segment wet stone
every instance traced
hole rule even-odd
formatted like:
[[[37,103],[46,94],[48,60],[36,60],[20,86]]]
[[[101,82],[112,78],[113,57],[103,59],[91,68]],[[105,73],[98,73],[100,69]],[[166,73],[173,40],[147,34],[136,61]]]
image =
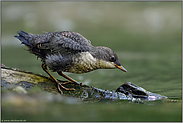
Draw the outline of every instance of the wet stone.
[[[91,86],[81,84],[73,83],[68,83],[64,85],[65,87],[69,88],[73,88],[76,90],[74,91],[70,91],[62,90],[63,92],[63,96],[71,97],[79,99],[88,102],[94,102],[102,100],[124,100],[131,101],[136,103],[140,103],[144,101],[147,101],[164,100],[168,97],[147,91],[143,88],[136,85],[130,82],[128,82],[123,84],[114,91],[115,90],[105,90]],[[29,72],[21,71],[21,70],[2,67],[0,68],[4,71],[2,75],[1,82],[1,88],[13,90],[18,86],[26,90],[24,92],[30,93],[30,90],[34,89],[39,88],[38,90],[42,90],[36,93],[38,94],[41,92],[45,93],[50,93],[57,94],[61,96],[62,96],[59,92],[57,88],[57,85],[47,77]],[[12,81],[12,77],[15,77],[20,79],[16,79],[16,82]],[[66,81],[57,80],[60,81],[58,82],[65,83]],[[48,100],[52,100],[48,95]],[[17,89],[23,92],[22,89]],[[19,77],[19,75],[23,76],[25,77]]]

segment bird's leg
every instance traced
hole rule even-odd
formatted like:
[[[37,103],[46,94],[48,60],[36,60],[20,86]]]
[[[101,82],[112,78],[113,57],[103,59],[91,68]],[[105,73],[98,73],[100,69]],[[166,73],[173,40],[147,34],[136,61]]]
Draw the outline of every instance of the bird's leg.
[[[57,73],[67,79],[71,81],[72,82],[66,82],[62,84],[72,83],[73,82],[79,84],[78,82],[64,74],[60,71],[57,72]]]
[[[60,88],[60,87],[64,89],[65,90],[76,90],[72,88],[70,89],[69,89],[63,86],[62,83],[60,83],[56,78],[55,80],[54,76],[48,71],[47,66],[44,62],[44,64],[42,64],[42,69],[49,75],[52,80],[56,82],[58,86],[58,89],[62,95],[63,93]]]

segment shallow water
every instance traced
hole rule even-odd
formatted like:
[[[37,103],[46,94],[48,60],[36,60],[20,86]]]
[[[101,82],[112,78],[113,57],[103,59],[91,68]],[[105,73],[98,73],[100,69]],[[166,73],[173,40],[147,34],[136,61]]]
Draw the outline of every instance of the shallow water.
[[[19,106],[3,105],[2,109],[3,119],[9,119],[9,115],[11,114],[11,119],[24,119],[27,121],[132,121],[182,121],[181,116],[182,106],[181,102],[177,103],[167,102],[161,102],[157,101],[144,104],[135,104],[125,101],[116,102],[114,101],[106,101],[99,102],[86,104],[81,103],[81,104],[72,105],[55,103],[45,103],[41,105],[38,103],[34,105],[31,109],[29,108],[31,104]],[[71,77],[85,84],[104,89],[115,90],[122,84],[126,82],[130,81],[140,86],[149,91],[160,94],[172,99],[181,99],[182,94],[181,87],[181,59],[178,57],[172,62],[162,59],[170,56],[163,55],[163,57],[157,55],[156,58],[150,60],[150,61],[145,58],[140,58],[136,60],[130,58],[133,53],[126,53],[131,54],[126,57],[128,58],[123,57],[123,62],[128,70],[128,73],[124,73],[118,69],[112,70],[98,70],[85,74],[67,74]],[[41,68],[41,62],[32,55],[27,52],[23,49],[19,47],[11,47],[11,49],[7,48],[2,48],[2,63],[10,67],[17,68],[28,71],[41,74],[47,76]],[[55,78],[63,79],[63,78],[54,73]],[[120,56],[124,52],[117,52]],[[148,54],[142,55],[143,57],[147,55],[148,57]]]
[[[65,73],[78,81],[85,83],[83,84],[91,85],[98,88],[106,89],[111,90],[115,90],[122,84],[126,82],[131,82],[140,86],[152,92],[164,95],[170,98],[181,98],[182,94],[181,93],[181,57],[177,54],[173,56],[165,54],[160,55],[154,53],[155,57],[147,57],[153,53],[140,53],[139,53],[143,58],[127,58],[132,56],[136,57],[136,53],[130,52],[132,53],[125,53],[127,54],[126,58],[123,52],[117,52],[119,59],[121,59],[120,57],[124,56],[122,60],[123,62],[123,66],[129,71],[126,73],[121,71],[117,69],[96,70],[92,72],[83,74],[79,74]],[[41,60],[39,59],[37,60],[35,56],[26,51],[24,48],[19,47],[3,48],[2,46],[2,63],[9,67],[16,68],[27,71],[29,71],[47,76],[49,76],[41,69]],[[65,79],[55,73],[53,73],[55,77],[59,79],[63,80]],[[175,57],[175,59],[171,60],[171,57]]]
[[[182,59],[181,45],[182,41],[181,24],[181,2],[106,2],[82,2],[78,3],[70,2],[38,2],[2,2],[2,29],[1,62],[7,66],[48,76],[41,68],[41,61],[34,56],[27,52],[25,47],[17,40],[13,37],[19,30],[23,30],[27,32],[34,33],[52,32],[58,30],[67,30],[79,32],[92,42],[93,46],[107,46],[114,50],[118,56],[121,63],[129,72],[125,73],[117,69],[105,70],[97,70],[89,73],[81,74],[77,74],[65,73],[76,80],[95,87],[110,90],[115,90],[121,85],[126,82],[131,82],[151,92],[160,94],[172,99],[182,99],[182,81],[181,76],[182,64],[181,57]],[[47,103],[41,104],[37,103],[27,104],[25,107],[20,105],[11,105],[5,104],[2,108],[2,113],[3,119],[24,119],[28,121],[182,121],[182,107],[181,103],[173,103],[157,101],[145,104],[136,104],[125,101],[103,101],[95,103],[73,104]],[[65,80],[54,72],[53,75],[61,80]]]

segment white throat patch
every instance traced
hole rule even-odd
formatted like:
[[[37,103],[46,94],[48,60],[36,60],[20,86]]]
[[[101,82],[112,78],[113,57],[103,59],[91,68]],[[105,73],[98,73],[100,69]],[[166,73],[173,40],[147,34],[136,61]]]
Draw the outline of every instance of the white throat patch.
[[[92,56],[89,52],[82,52],[80,55],[80,59],[79,57],[80,61],[80,65],[81,64],[85,66],[91,67],[94,66],[92,67],[96,66],[97,66],[98,62],[98,60]]]
[[[109,61],[101,60],[95,58],[88,52],[82,52],[80,55],[80,56],[76,61],[80,63],[78,64],[77,65],[80,70],[80,68],[84,68],[87,72],[92,71],[96,69],[101,69],[99,68],[106,69],[112,69],[116,68],[115,65],[114,65],[110,62]]]

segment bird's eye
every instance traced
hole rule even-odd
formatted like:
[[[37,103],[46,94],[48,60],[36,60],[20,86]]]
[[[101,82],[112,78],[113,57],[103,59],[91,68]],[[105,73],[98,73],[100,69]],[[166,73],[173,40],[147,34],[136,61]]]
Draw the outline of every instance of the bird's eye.
[[[113,62],[115,61],[115,57],[113,55],[111,58],[112,63]]]

